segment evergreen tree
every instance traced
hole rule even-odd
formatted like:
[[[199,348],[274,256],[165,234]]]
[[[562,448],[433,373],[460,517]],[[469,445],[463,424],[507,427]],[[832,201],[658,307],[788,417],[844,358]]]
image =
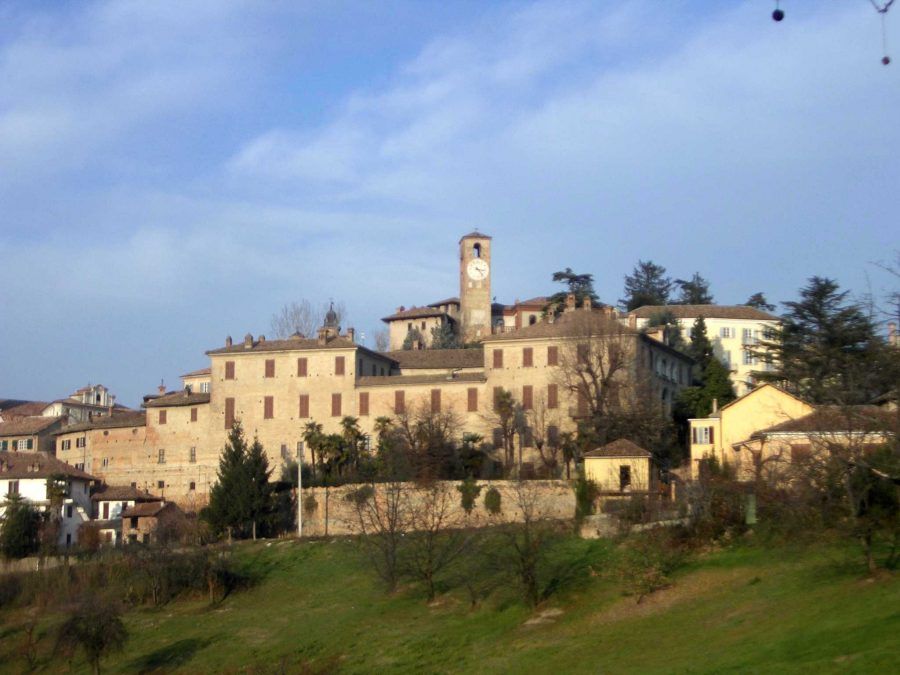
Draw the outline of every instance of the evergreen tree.
[[[248,517],[251,523],[253,539],[256,539],[258,524],[268,525],[270,519],[273,514],[273,489],[269,481],[272,471],[269,467],[268,461],[262,445],[256,437],[246,454],[244,464],[244,471],[247,483],[246,490],[248,497]]]
[[[690,344],[687,350],[688,355],[695,361],[694,373],[697,378],[702,380],[702,376],[710,360],[714,359],[713,352],[713,346],[708,336],[707,329],[703,315],[697,317],[690,331]]]
[[[709,288],[709,282],[700,275],[699,272],[695,272],[690,280],[676,279],[675,284],[680,287],[680,295],[675,304],[693,305],[713,304],[714,300]]]
[[[769,303],[762,292],[757,292],[750,296],[750,297],[745,304],[745,306],[753,307],[760,310],[768,312],[775,312],[775,306]]]
[[[33,506],[19,495],[8,495],[3,518],[0,524],[0,553],[7,558],[22,558],[34,554],[39,549],[39,534],[41,522],[41,515],[35,510]]]
[[[407,334],[402,345],[402,350],[412,350],[416,348],[420,349],[424,348],[424,338],[421,333],[417,328],[412,328]]]
[[[663,309],[652,314],[648,319],[647,328],[661,327],[665,327],[665,342],[670,346],[681,351],[686,351],[686,346],[684,342],[683,333],[681,326],[678,320],[670,309]]]
[[[682,419],[707,417],[712,411],[714,399],[721,406],[733,401],[736,397],[729,370],[716,358],[709,358],[701,372],[699,385],[686,388],[681,393],[677,402],[676,417]]]
[[[629,311],[645,305],[664,305],[669,303],[669,297],[672,286],[672,281],[669,277],[665,276],[666,270],[663,266],[657,265],[651,261],[643,261],[639,260],[631,275],[626,275],[624,288],[625,292],[625,298],[619,301]]]
[[[788,308],[782,319],[782,326],[762,341],[752,352],[770,367],[754,374],[759,380],[777,383],[804,399],[814,404],[833,403],[850,404],[865,403],[895,385],[896,355],[891,355],[878,335],[871,320],[858,304],[847,300],[848,291],[840,292],[838,283],[828,278],[812,277],[801,291],[799,301],[783,303]]]
[[[243,536],[247,527],[251,520],[253,498],[251,492],[247,463],[248,451],[240,422],[236,421],[229,433],[228,440],[220,458],[216,484],[210,489],[210,501],[203,513],[204,517],[217,532],[227,531],[231,535]]]
[[[448,322],[431,328],[431,349],[458,349],[462,347],[457,330]]]
[[[578,274],[568,267],[564,270],[555,272],[552,276],[552,281],[565,284],[567,289],[554,294],[548,299],[547,309],[553,311],[557,316],[561,312],[565,305],[567,295],[571,293],[575,296],[576,303],[580,306],[586,298],[591,300],[592,306],[601,303],[593,287],[593,274]]]

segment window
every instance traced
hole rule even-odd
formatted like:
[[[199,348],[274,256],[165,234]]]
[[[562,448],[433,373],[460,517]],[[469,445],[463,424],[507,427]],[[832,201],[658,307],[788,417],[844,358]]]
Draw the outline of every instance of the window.
[[[201,393],[209,393],[210,391],[210,382],[205,381],[200,383],[199,388]]]
[[[750,350],[745,349],[742,354],[743,356],[743,365],[757,365],[757,359]]]
[[[577,344],[577,364],[587,364],[589,359],[589,344]]]
[[[432,389],[430,393],[431,399],[431,413],[441,413],[441,389]]]
[[[396,414],[405,414],[405,391],[395,391],[394,398],[394,410]]]
[[[108,520],[109,518],[109,511],[110,503],[108,502],[103,502],[103,508],[102,510],[103,516],[102,516],[104,520]]]
[[[549,366],[558,366],[558,346],[548,346],[547,351],[547,362]]]
[[[749,328],[742,328],[742,343],[746,345],[747,344],[753,344],[753,330]]]
[[[554,425],[549,425],[547,428],[547,442],[550,447],[559,447],[559,427]]]
[[[309,409],[309,394],[299,394],[299,407],[298,416],[301,418],[307,418],[310,416]]]
[[[333,417],[337,417],[341,416],[341,406],[342,402],[340,393],[332,393],[331,410],[331,414]]]
[[[473,257],[478,258],[482,257],[481,256],[481,244],[476,242],[473,246]]]
[[[710,426],[706,426],[704,427],[692,427],[692,443],[696,445],[714,444],[714,427]]]
[[[468,388],[467,393],[467,412],[477,412],[478,408],[478,388]]]
[[[287,444],[281,444],[280,448],[281,456],[282,460],[287,460],[289,457]]]
[[[421,329],[422,331],[426,330],[426,323],[427,322],[423,321],[421,323]]]
[[[130,520],[130,527],[133,529],[138,527],[138,518],[136,517],[131,517]]]
[[[159,480],[157,483],[157,488],[160,489],[164,489],[165,487],[165,483],[163,480]]]
[[[72,518],[73,516],[73,506],[74,505],[70,504],[66,506],[66,518]]]
[[[19,494],[19,480],[9,480],[8,483],[8,490],[7,494],[10,496],[17,495]]]
[[[137,488],[137,483],[135,482],[133,482],[130,484],[132,488]]]
[[[493,428],[493,444],[496,449],[502,448],[504,444],[503,432],[502,428]]]
[[[372,362],[371,367],[371,374],[372,376],[376,376],[377,372],[376,364]]]
[[[369,392],[359,392],[359,416],[369,416]]]
[[[76,447],[78,448],[82,448],[86,447],[86,437],[81,437],[76,439]]]
[[[734,337],[734,329],[730,327],[721,327],[720,330],[720,337],[725,338],[730,338]]]
[[[620,476],[620,491],[624,491],[625,489],[631,485],[631,467],[628,465],[621,465],[619,474]]]
[[[8,449],[8,440],[0,440],[0,451],[7,451]]]
[[[307,368],[308,366],[307,358],[303,357],[297,359],[297,377],[307,377],[308,372]]]
[[[724,350],[722,356],[722,362],[725,367],[730,369],[732,364],[731,354],[731,350]]]
[[[17,450],[22,451],[31,450],[33,446],[33,440],[29,438],[30,439],[21,439],[16,442]]]
[[[224,423],[225,429],[230,429],[234,426],[235,418],[235,398],[225,398]]]
[[[101,464],[103,468],[107,468],[109,466],[110,460],[109,458],[105,457],[101,459]]]
[[[523,358],[522,363],[523,367],[533,367],[533,348],[527,347],[523,349]]]
[[[189,450],[189,463],[196,463],[196,448],[195,446],[191,446]]]
[[[493,368],[503,368],[503,349],[493,349]]]
[[[235,361],[225,361],[225,374],[224,379],[229,380],[235,380]]]
[[[549,384],[547,390],[547,407],[550,409],[554,409],[558,408],[558,384]]]
[[[196,408],[191,408],[191,412],[190,419],[191,422],[197,422],[198,418],[198,409]]]
[[[274,396],[264,396],[264,419],[272,419],[274,416]]]
[[[345,356],[335,356],[335,376],[341,376],[345,374]]]
[[[503,391],[502,387],[497,386],[493,388],[493,409],[495,412],[498,408],[501,395]]]
[[[84,471],[85,465],[83,462],[76,462],[75,465],[76,469]]]
[[[60,446],[60,450],[71,450],[71,439],[66,440],[62,440]],[[3,441],[0,445],[0,450],[6,450],[6,441]]]
[[[165,449],[158,449],[158,464],[164,464],[165,462]]]
[[[588,398],[586,394],[583,390],[579,389],[577,399],[577,414],[580,416],[584,416],[588,414]]]
[[[189,484],[189,491],[195,491],[196,489],[196,485],[195,481],[191,481]]]
[[[275,378],[275,359],[267,359],[265,362],[265,369],[264,378]]]
[[[158,421],[159,425],[165,425],[167,422],[167,411],[165,410],[160,410],[158,413]]]
[[[533,385],[524,385],[522,392],[522,406],[524,410],[533,410]]]
[[[531,325],[535,325],[537,322],[537,316],[535,315],[530,315],[529,318],[528,324]]]

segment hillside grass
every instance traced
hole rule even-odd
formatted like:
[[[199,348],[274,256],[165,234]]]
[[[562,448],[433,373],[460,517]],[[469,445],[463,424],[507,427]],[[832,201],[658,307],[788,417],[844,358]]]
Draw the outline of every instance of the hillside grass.
[[[797,548],[742,545],[701,555],[676,575],[674,585],[638,602],[624,594],[613,569],[617,551],[611,542],[564,538],[555,545],[547,577],[557,589],[536,611],[523,606],[512,586],[500,587],[474,609],[463,588],[450,589],[428,606],[420,589],[411,584],[388,596],[351,540],[257,542],[237,546],[238,564],[258,578],[256,585],[212,606],[204,599],[180,600],[157,609],[135,608],[124,616],[130,635],[126,650],[103,661],[103,672],[255,672],[428,673],[435,672],[598,673],[705,673],[894,672],[900,660],[900,587],[896,575],[886,573],[874,579],[864,577],[852,550],[831,546]],[[16,651],[23,635],[24,610],[4,610],[0,620],[0,671],[25,670]],[[38,672],[60,672],[67,663],[51,657],[55,616],[41,623]],[[88,671],[80,656],[70,664],[73,673]]]

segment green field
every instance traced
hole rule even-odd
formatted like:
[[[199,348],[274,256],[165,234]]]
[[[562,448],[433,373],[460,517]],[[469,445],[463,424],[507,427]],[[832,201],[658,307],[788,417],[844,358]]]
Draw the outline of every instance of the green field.
[[[257,584],[211,607],[205,599],[180,600],[159,608],[131,610],[125,617],[130,636],[126,650],[103,661],[104,672],[385,672],[648,673],[897,672],[900,662],[900,584],[894,574],[866,580],[848,550],[823,547],[809,549],[771,548],[743,545],[702,555],[676,575],[674,586],[651,595],[640,604],[625,595],[611,569],[616,550],[609,542],[565,539],[552,554],[559,589],[534,612],[522,605],[512,588],[500,588],[473,610],[464,589],[449,590],[429,606],[413,584],[387,597],[353,544],[347,540],[243,544],[236,553],[241,565],[259,577]],[[15,647],[21,640],[22,609],[0,613],[0,668],[4,672],[25,672]],[[53,619],[47,619],[39,646],[39,672],[58,672],[67,668],[65,661],[48,659],[53,642]],[[80,656],[70,666],[75,673],[88,670]]]

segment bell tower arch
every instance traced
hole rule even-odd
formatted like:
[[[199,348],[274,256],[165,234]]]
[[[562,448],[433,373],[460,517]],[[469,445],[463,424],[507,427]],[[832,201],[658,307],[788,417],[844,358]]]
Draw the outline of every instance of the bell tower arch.
[[[462,237],[459,242],[460,258],[460,316],[462,337],[467,342],[476,341],[491,334],[491,276],[493,271],[491,265],[491,236],[474,231]]]

